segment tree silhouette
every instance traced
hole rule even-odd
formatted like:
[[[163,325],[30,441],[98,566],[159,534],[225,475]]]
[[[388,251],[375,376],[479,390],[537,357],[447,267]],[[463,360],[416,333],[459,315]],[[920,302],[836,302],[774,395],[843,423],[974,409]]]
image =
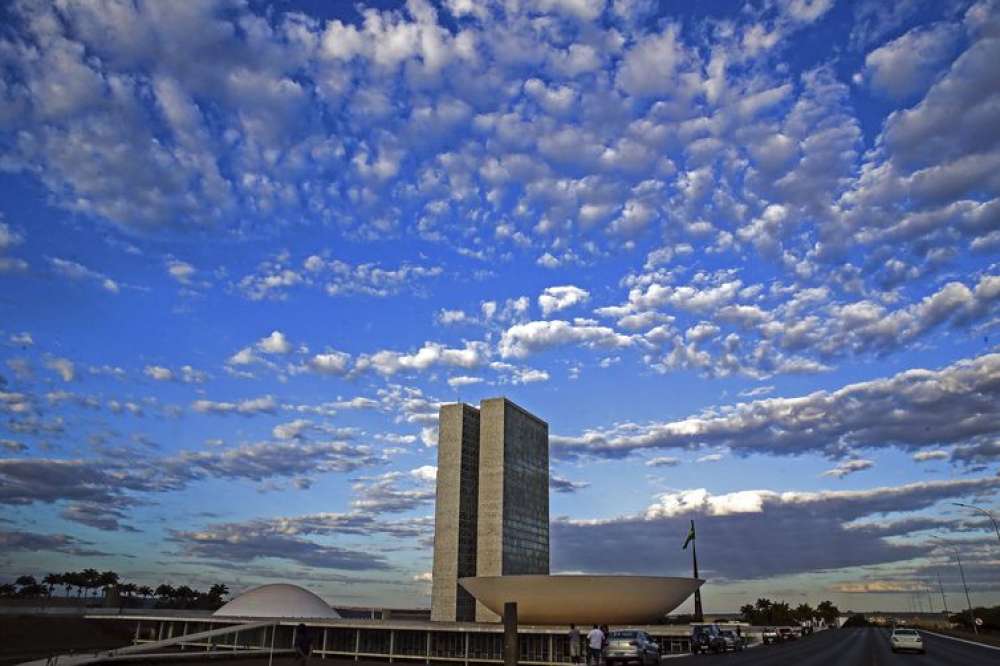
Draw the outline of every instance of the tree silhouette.
[[[47,587],[48,591],[48,595],[51,596],[52,592],[58,585],[62,584],[62,577],[60,574],[50,573],[44,577],[42,581]]]
[[[92,590],[96,590],[100,584],[100,574],[96,569],[90,568],[82,570],[80,577],[81,577],[80,584],[82,588],[88,590],[88,596],[90,596],[89,591]]]

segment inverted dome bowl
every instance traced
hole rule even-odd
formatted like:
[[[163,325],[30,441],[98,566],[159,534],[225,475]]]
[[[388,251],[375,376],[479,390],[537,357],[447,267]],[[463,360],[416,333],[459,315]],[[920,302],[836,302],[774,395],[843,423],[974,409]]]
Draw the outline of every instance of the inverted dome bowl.
[[[493,612],[502,615],[504,602],[517,602],[519,624],[547,625],[575,623],[582,624],[646,624],[658,620],[678,606],[703,584],[703,579],[672,577],[598,575],[515,575],[459,578],[459,583],[474,597]]]

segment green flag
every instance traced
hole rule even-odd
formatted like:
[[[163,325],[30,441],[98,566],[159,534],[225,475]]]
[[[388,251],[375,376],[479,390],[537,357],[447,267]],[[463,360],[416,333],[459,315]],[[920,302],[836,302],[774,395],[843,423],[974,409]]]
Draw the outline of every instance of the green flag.
[[[692,519],[690,530],[684,543],[682,549],[685,550],[691,541],[695,540],[695,531],[694,522]]]

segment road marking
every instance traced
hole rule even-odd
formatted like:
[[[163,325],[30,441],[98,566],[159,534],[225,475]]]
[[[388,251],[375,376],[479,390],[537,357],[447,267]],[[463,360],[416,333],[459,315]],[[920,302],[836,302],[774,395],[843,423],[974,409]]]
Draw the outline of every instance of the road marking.
[[[942,634],[924,629],[920,629],[921,632],[948,639],[993,650],[1000,651],[1000,647],[990,645],[977,642],[948,635]]]

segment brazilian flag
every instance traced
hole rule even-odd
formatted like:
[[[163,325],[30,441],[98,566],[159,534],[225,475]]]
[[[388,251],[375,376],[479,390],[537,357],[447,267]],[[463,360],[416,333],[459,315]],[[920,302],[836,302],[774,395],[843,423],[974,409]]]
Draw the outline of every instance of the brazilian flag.
[[[685,541],[683,545],[682,550],[686,550],[687,547],[690,542],[695,540],[695,531],[694,522],[695,521],[691,520],[691,525],[690,530]]]

